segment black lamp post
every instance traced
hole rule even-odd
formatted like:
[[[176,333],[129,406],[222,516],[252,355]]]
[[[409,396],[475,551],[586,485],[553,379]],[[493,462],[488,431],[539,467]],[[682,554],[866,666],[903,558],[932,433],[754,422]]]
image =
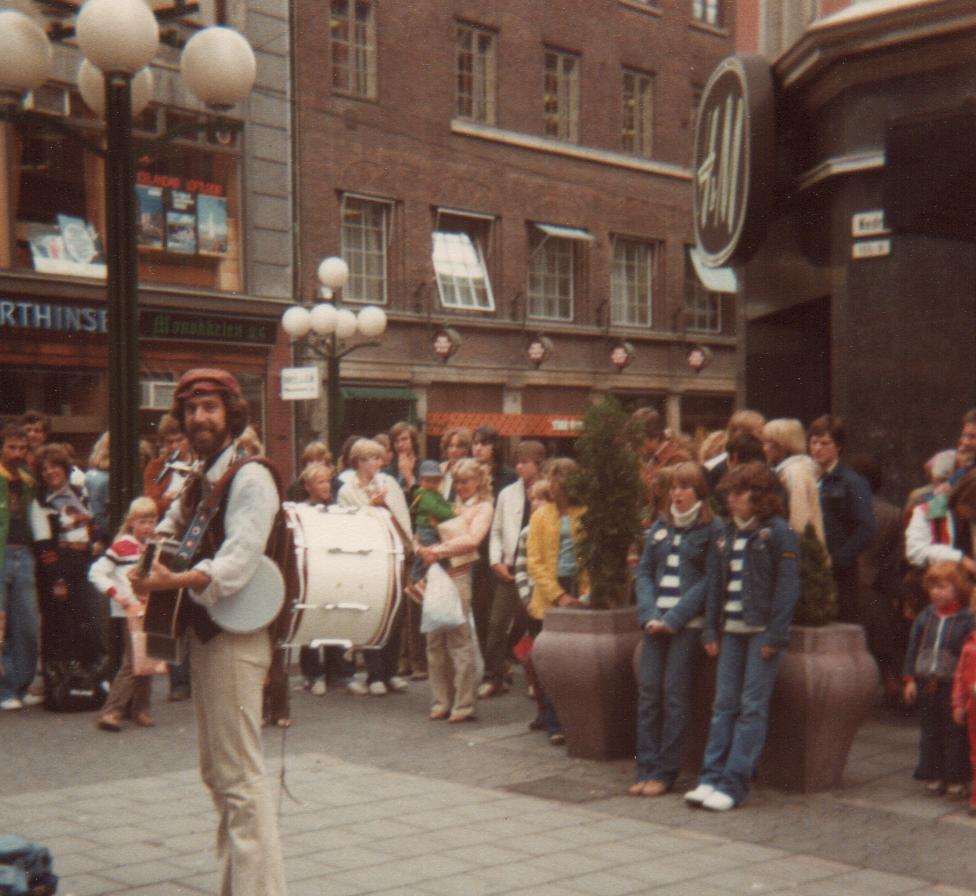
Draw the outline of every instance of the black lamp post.
[[[113,530],[121,523],[132,499],[142,491],[138,449],[140,392],[139,371],[137,220],[136,216],[133,117],[148,103],[153,84],[147,69],[157,52],[160,38],[157,17],[168,20],[198,11],[198,6],[177,0],[172,8],[153,11],[144,0],[87,0],[77,15],[74,30],[57,24],[51,31],[59,40],[74,33],[85,58],[78,76],[82,95],[96,113],[105,113],[105,148],[91,147],[105,159],[105,188],[110,457],[109,506]],[[210,108],[224,110],[245,97],[252,87],[257,67],[251,47],[239,33],[220,25],[199,30],[187,43],[181,57],[181,74],[189,89]],[[49,76],[52,54],[47,34],[35,20],[20,11],[6,10],[0,13],[0,96],[4,120],[17,120],[22,95],[42,85]],[[97,87],[98,71],[105,77],[103,97]],[[141,80],[144,90],[134,91],[132,82]],[[133,96],[143,94],[135,110]],[[71,131],[58,122],[55,126]]]

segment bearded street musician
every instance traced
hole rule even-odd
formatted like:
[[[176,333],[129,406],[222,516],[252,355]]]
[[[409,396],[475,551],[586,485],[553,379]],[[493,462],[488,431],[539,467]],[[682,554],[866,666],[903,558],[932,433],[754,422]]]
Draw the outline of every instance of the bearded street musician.
[[[245,634],[223,630],[206,610],[242,590],[255,575],[280,503],[277,485],[267,465],[252,461],[236,470],[210,524],[185,569],[174,572],[157,559],[147,575],[133,580],[134,589],[142,593],[181,591],[191,599],[187,602],[192,693],[197,722],[201,776],[212,796],[218,814],[217,853],[222,879],[220,896],[284,896],[286,889],[277,824],[265,770],[261,733],[262,689],[273,652],[267,628]],[[203,465],[202,474],[169,509],[155,534],[186,541],[205,499],[239,459],[236,441],[248,423],[248,409],[236,377],[221,369],[199,368],[187,371],[177,383],[172,412]]]

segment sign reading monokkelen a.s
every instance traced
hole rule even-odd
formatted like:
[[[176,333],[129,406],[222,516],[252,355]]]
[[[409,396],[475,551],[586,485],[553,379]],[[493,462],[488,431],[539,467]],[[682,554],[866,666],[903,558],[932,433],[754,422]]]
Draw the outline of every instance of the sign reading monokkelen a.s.
[[[774,90],[772,74],[768,63],[762,56],[740,55],[726,58],[716,68],[709,79],[699,105],[694,138],[694,218],[697,247],[707,266],[716,267],[745,262],[762,242],[773,204],[775,160]]]

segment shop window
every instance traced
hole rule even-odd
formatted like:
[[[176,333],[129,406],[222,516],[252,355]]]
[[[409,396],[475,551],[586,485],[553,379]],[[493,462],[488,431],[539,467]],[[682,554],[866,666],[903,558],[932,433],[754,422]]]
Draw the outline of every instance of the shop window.
[[[653,135],[653,94],[654,78],[650,74],[634,70],[625,69],[623,73],[622,90],[622,147],[624,151],[648,158],[652,157]]]
[[[469,310],[494,310],[494,302],[486,259],[487,249],[490,244],[493,218],[458,214],[438,209],[433,234],[432,260],[442,306],[446,308]]]
[[[495,35],[492,31],[466,24],[457,24],[456,70],[457,114],[462,119],[490,124],[495,122],[496,64],[496,44]]]
[[[0,415],[16,417],[28,410],[36,410],[53,418],[77,418],[72,423],[76,427],[89,422],[93,431],[107,428],[107,380],[102,371],[77,371],[57,369],[5,367],[0,369]],[[55,420],[54,432],[63,431],[65,421]]]
[[[545,135],[572,142],[579,142],[579,57],[574,54],[547,48],[544,55],[544,131]]]
[[[648,327],[652,322],[652,302],[657,248],[654,244],[619,238],[613,238],[613,264],[611,280],[611,323],[615,325]]]
[[[341,296],[345,301],[386,304],[389,236],[392,205],[388,200],[381,200],[350,194],[344,194],[341,201],[342,239],[341,255],[349,266],[350,278]]]
[[[332,79],[335,92],[365,99],[375,99],[377,95],[377,78],[375,6],[370,0],[331,0],[331,23]]]
[[[548,224],[535,224],[530,228],[528,283],[527,281],[528,315],[533,318],[559,320],[573,320],[578,270],[581,262],[582,246],[594,239],[587,230]]]
[[[685,312],[687,330],[709,333],[720,333],[722,329],[721,300],[723,294],[707,290],[698,277],[690,257],[690,249],[686,249],[685,258]]]
[[[134,121],[136,150],[137,236],[140,281],[234,291],[242,290],[237,137],[227,131],[207,131],[149,150],[149,139],[177,125],[197,121],[197,116],[153,106]],[[38,116],[25,123],[9,126],[12,140],[0,142],[0,164],[14,175],[0,189],[0,206],[12,210],[10,218],[0,216],[0,267],[33,270],[46,274],[104,278],[105,179],[103,159],[76,138],[57,130]],[[35,93],[30,102],[35,111],[64,118],[91,143],[101,142],[100,127],[71,88],[53,85]]]

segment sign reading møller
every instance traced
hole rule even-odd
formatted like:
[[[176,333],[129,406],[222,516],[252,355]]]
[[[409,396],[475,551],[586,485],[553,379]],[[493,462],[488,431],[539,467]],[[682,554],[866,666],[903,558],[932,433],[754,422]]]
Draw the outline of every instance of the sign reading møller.
[[[774,188],[775,141],[773,78],[768,62],[760,55],[740,55],[726,58],[715,69],[706,86],[699,106],[694,139],[694,220],[697,246],[707,267],[718,267],[745,262],[760,245],[771,212]]]

